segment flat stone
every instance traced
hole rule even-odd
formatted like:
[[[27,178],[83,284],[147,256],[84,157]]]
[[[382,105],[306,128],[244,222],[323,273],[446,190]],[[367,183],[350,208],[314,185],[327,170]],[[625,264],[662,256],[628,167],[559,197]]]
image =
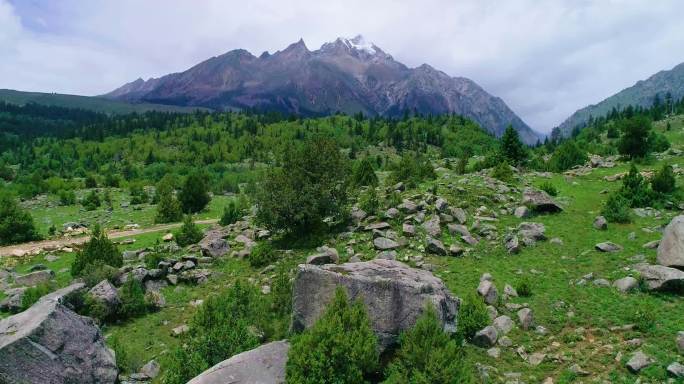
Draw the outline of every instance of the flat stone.
[[[391,239],[383,237],[378,237],[373,240],[374,247],[378,250],[391,250],[399,248],[399,243]]]
[[[640,351],[636,351],[631,357],[625,366],[633,373],[638,373],[643,369],[651,365],[655,362],[652,358]]]
[[[608,253],[615,252],[619,251],[623,249],[620,245],[610,242],[603,242],[595,245],[595,249],[602,252],[606,252]]]

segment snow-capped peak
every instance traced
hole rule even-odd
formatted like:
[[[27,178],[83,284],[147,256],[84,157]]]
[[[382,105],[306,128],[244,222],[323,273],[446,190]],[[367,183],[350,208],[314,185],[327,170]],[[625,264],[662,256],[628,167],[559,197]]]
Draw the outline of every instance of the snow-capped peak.
[[[350,38],[340,38],[341,41],[350,48],[358,50],[367,52],[369,54],[373,55],[377,52],[375,45],[371,42],[367,41],[362,35],[358,35],[353,38],[349,39]]]

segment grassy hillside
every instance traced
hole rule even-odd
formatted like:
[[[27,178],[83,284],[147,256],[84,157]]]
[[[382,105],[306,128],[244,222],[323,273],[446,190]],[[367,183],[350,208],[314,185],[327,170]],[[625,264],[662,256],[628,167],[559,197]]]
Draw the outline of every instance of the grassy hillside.
[[[140,104],[133,104],[96,97],[51,93],[27,92],[5,89],[0,89],[0,100],[12,104],[25,105],[23,104],[31,103],[77,109],[81,109],[109,114],[114,114],[143,113],[149,111],[172,112],[192,112],[198,109],[203,110],[208,110],[204,108],[183,107],[167,105],[142,103]]]

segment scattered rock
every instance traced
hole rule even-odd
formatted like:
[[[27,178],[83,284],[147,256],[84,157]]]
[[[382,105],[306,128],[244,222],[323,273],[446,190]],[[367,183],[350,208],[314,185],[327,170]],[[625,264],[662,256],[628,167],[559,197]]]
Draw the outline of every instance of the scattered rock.
[[[674,362],[667,366],[667,372],[672,376],[676,378],[684,378],[684,365],[678,362]]]
[[[477,346],[484,348],[489,348],[495,345],[497,340],[498,335],[497,330],[494,326],[487,326],[476,333],[472,339],[472,343]]]
[[[682,355],[684,355],[684,331],[679,331],[677,335],[676,342],[678,352]]]
[[[531,212],[529,208],[525,206],[520,206],[516,208],[514,212],[514,216],[518,218],[527,218],[531,216]]]
[[[605,242],[599,243],[595,245],[595,249],[602,252],[608,252],[606,253],[615,252],[622,250],[621,246],[614,243],[607,241],[609,242]]]
[[[477,289],[478,294],[483,297],[486,303],[492,305],[496,305],[498,302],[498,292],[496,287],[491,280],[481,280]]]
[[[684,272],[677,269],[658,265],[640,264],[634,267],[639,273],[649,290],[664,291],[684,292]]]
[[[546,192],[539,190],[531,188],[527,188],[523,191],[522,204],[527,206],[538,212],[549,212],[553,213],[562,211],[562,207],[559,206]]]
[[[27,274],[15,277],[15,284],[23,286],[35,286],[39,284],[47,282],[54,278],[55,274],[52,270],[41,270],[33,272]]]
[[[167,242],[169,242],[173,240],[174,238],[173,234],[171,233],[167,233],[162,237],[162,241]]]
[[[653,364],[654,360],[642,352],[637,350],[631,357],[625,366],[633,373],[638,373],[643,369]]]
[[[505,284],[504,289],[504,295],[505,295],[509,297],[518,297],[518,294],[516,290],[509,284]]]
[[[402,233],[406,236],[412,237],[415,236],[416,233],[415,226],[407,223],[404,223],[402,226]]]
[[[684,268],[684,215],[679,215],[672,219],[663,232],[663,236],[658,246],[657,255],[657,263],[667,267],[680,268]]]
[[[455,244],[451,244],[449,248],[449,254],[453,256],[460,256],[464,253],[464,249],[459,246]]]
[[[629,276],[622,278],[615,281],[614,280],[613,286],[623,293],[626,293],[634,289],[638,286],[638,280],[633,277]]]
[[[378,237],[373,240],[374,247],[378,250],[391,250],[399,248],[399,244],[395,241],[391,239],[383,237]]]
[[[503,315],[495,318],[492,324],[497,330],[500,335],[505,335],[513,329],[514,325],[512,320],[509,316]]]
[[[140,372],[142,374],[151,379],[155,378],[159,375],[160,371],[160,366],[157,361],[153,359],[141,367]]]
[[[521,325],[521,328],[526,331],[533,327],[534,325],[534,320],[532,312],[529,308],[521,308],[517,313],[518,318]]]
[[[597,216],[594,221],[593,224],[594,228],[601,230],[606,230],[608,227],[608,223],[604,216]]]
[[[290,344],[285,340],[268,343],[256,348],[236,355],[216,365],[202,373],[188,382],[188,384],[251,384],[255,383],[272,384],[280,384],[285,382],[285,370]]]
[[[230,251],[230,247],[227,241],[223,237],[225,233],[221,230],[210,230],[205,236],[198,244],[203,254],[206,256],[215,258],[224,256]]]
[[[299,265],[293,286],[293,305],[292,330],[299,331],[308,328],[323,314],[327,305],[333,298],[337,287],[344,287],[350,299],[362,298],[369,316],[372,327],[378,338],[381,351],[396,343],[401,332],[412,327],[417,319],[424,311],[426,302],[434,306],[446,332],[454,332],[456,327],[456,319],[460,301],[451,295],[441,280],[425,270],[411,268],[402,263],[391,260],[375,259],[370,261],[337,265],[316,266],[307,264]]]
[[[448,255],[446,249],[441,241],[430,237],[429,236],[426,240],[426,252],[442,256]]]
[[[427,221],[422,225],[427,234],[432,237],[439,237],[441,234],[440,220],[438,216],[434,216],[429,220]]]
[[[118,293],[115,287],[107,280],[104,280],[99,283],[89,290],[88,295],[94,300],[99,302],[104,305],[106,309],[108,314],[114,314],[121,302]]]
[[[511,235],[505,242],[504,246],[509,254],[517,254],[521,249],[521,247],[519,239],[517,235]]]
[[[172,336],[179,336],[189,331],[190,330],[188,325],[183,324],[172,329],[171,332]]]

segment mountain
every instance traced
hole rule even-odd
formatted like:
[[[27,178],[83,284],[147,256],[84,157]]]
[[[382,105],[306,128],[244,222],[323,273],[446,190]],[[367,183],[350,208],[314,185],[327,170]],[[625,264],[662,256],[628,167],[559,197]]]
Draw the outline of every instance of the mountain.
[[[594,105],[590,105],[575,112],[557,128],[559,133],[564,137],[569,136],[575,127],[585,125],[590,117],[599,117],[607,115],[613,108],[622,109],[630,105],[635,106],[648,107],[652,106],[657,95],[663,102],[669,92],[673,100],[678,100],[684,97],[684,62],[669,70],[661,71],[645,80],[638,81],[636,84],[617,93]]]
[[[500,99],[489,94],[470,79],[459,77],[452,77],[425,64],[415,68],[409,68],[361,36],[352,39],[342,38],[325,44],[318,50],[310,51],[301,40],[274,54],[264,53],[257,57],[245,50],[238,49],[207,60],[185,71],[147,80],[137,79],[103,96],[107,98],[137,103],[142,102],[189,106],[201,106],[219,110],[240,109],[271,110],[304,115],[324,115],[341,111],[349,114],[360,112],[372,116],[401,116],[406,111],[435,114],[454,113],[469,117],[497,136],[501,136],[507,125],[512,124],[520,133],[522,139],[528,143],[535,143],[539,136]]]
[[[0,89],[0,102],[4,102],[9,104],[24,105],[30,103],[68,108],[74,108],[110,114],[124,114],[136,112],[140,113],[148,111],[177,112],[191,112],[197,109],[196,107],[190,107],[143,103],[133,104],[125,101],[113,100],[104,98],[52,93],[26,92],[6,89]]]

